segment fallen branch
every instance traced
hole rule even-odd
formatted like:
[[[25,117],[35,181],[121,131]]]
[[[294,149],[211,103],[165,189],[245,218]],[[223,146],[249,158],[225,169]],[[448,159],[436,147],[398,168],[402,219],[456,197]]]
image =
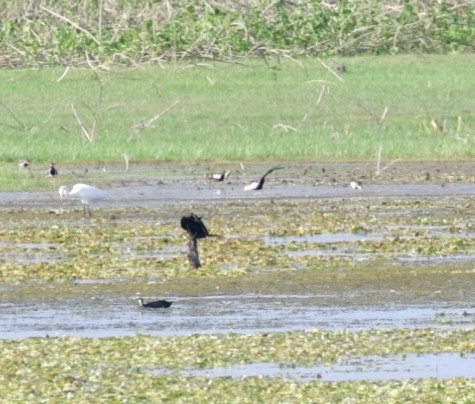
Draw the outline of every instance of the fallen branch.
[[[65,17],[43,6],[40,6],[41,9],[46,12],[66,22],[72,26],[76,29],[82,32],[91,39],[98,45],[100,45],[100,41],[95,38],[91,33],[77,24]]]
[[[22,128],[24,130],[27,132],[29,131],[29,128],[18,118],[17,117],[4,103],[0,101],[0,104],[11,116]]]
[[[132,133],[128,139],[129,142],[137,137],[138,134],[143,130],[150,127],[153,123],[176,106],[179,102],[179,100],[178,100],[155,116],[147,120],[135,125],[131,128]]]
[[[382,146],[381,144],[379,150],[377,160],[376,176],[378,176],[380,175],[387,169],[397,162],[401,160],[402,159],[398,158],[392,161],[381,169],[380,170],[380,165],[382,150]]]

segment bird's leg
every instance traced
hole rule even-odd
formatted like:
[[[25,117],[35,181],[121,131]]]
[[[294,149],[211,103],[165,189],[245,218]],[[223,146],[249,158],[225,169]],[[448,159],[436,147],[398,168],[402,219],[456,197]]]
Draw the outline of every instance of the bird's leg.
[[[87,204],[88,214],[89,212],[89,217],[92,218],[92,215],[89,204]]]
[[[87,204],[83,203],[83,215],[86,216],[86,205]]]

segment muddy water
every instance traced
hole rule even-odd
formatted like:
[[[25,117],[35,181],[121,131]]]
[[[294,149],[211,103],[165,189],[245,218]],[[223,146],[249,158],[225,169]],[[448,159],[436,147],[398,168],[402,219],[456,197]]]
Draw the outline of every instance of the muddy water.
[[[238,287],[220,288],[219,293],[205,288],[198,293],[180,293],[179,281],[166,291],[166,298],[175,302],[170,309],[151,310],[138,308],[131,290],[101,293],[101,283],[96,280],[83,281],[82,286],[90,286],[90,291],[77,295],[71,292],[71,285],[54,284],[54,298],[38,298],[35,286],[7,284],[0,287],[0,338],[7,339],[54,336],[104,337],[140,334],[166,336],[177,336],[198,333],[246,333],[313,329],[340,330],[355,330],[394,328],[461,328],[475,329],[475,281],[468,270],[475,266],[475,254],[468,248],[465,254],[458,253],[428,256],[399,254],[396,250],[384,264],[387,271],[399,262],[408,267],[429,264],[429,270],[422,276],[378,284],[370,278],[359,279],[357,274],[344,285],[331,285],[334,281],[349,275],[336,273],[333,278],[315,280],[321,285],[310,286],[307,280],[290,279],[276,287],[242,286],[250,279],[234,281]],[[224,183],[211,183],[198,175],[157,178],[148,172],[129,178],[101,180],[96,184],[107,190],[109,197],[92,208],[158,208],[182,205],[186,207],[247,204],[252,215],[252,201],[309,201],[326,200],[357,207],[369,205],[375,201],[424,199],[436,202],[456,197],[461,206],[469,204],[475,192],[473,181],[467,181],[473,165],[451,166],[441,170],[436,166],[424,167],[414,166],[388,170],[385,177],[375,178],[366,174],[375,169],[361,165],[326,168],[325,175],[320,172],[312,176],[300,174],[303,167],[294,168],[288,179],[281,171],[267,182],[264,191],[247,193],[242,188],[253,176],[235,175]],[[318,367],[286,371],[274,364],[256,364],[216,371],[215,376],[240,376],[253,374],[295,376],[302,379],[320,377],[324,380],[371,380],[408,377],[474,377],[473,373],[461,369],[473,368],[473,356],[464,360],[457,356],[428,356],[404,358],[361,358],[355,363],[350,359],[329,369]],[[396,226],[384,220],[396,216],[417,218],[428,213],[393,209],[379,215],[376,230],[369,233],[336,232],[313,235],[278,237],[261,236],[265,245],[283,248],[279,255],[337,257],[360,263],[379,255],[387,259],[387,252],[359,252],[354,246],[359,243],[384,240],[397,234],[400,239],[418,240],[413,234],[423,233],[427,238],[450,237],[464,241],[474,239],[473,224],[467,215],[464,231],[450,234],[447,225]],[[78,202],[70,201],[60,204],[56,190],[46,192],[0,192],[0,213],[38,209],[46,212],[78,209]],[[50,251],[51,245],[1,242],[3,262],[27,263],[66,259]],[[465,277],[445,279],[435,268],[454,262],[458,263]],[[150,257],[165,259],[184,253],[172,247],[169,251],[148,253]],[[364,181],[364,191],[356,192],[348,186],[350,176]],[[362,362],[366,369],[377,363],[374,371],[359,372],[355,370]],[[441,371],[444,366],[460,369],[460,375]],[[436,212],[443,220],[449,201]],[[165,297],[148,289],[148,298],[155,299]],[[424,179],[426,170],[432,174],[430,182]],[[133,251],[121,248],[124,258]],[[435,372],[432,364],[435,359],[440,365]],[[128,220],[134,221],[133,212]]]
[[[197,376],[210,378],[223,377],[283,377],[303,381],[319,379],[324,382],[335,382],[365,380],[371,381],[386,380],[403,380],[409,378],[420,378],[431,377],[439,379],[447,379],[456,377],[475,378],[475,355],[468,355],[462,356],[450,353],[432,354],[393,356],[372,356],[353,358],[343,358],[338,363],[326,366],[286,366],[286,364],[258,363],[239,365],[226,368],[198,369],[190,369],[177,372],[184,377]],[[168,374],[165,369],[154,369],[151,374],[160,375]]]
[[[160,336],[176,336],[201,333],[221,333],[232,332],[245,334],[259,332],[319,329],[332,330],[360,330],[394,328],[475,328],[475,307],[469,308],[464,302],[454,303],[435,302],[416,305],[394,303],[343,306],[330,304],[340,298],[329,295],[258,295],[238,295],[191,297],[167,297],[174,304],[168,309],[141,309],[132,298],[92,298],[88,300],[63,299],[59,301],[39,302],[24,301],[14,305],[4,301],[0,306],[2,326],[0,337],[4,339],[53,336],[73,336],[92,337],[125,336],[140,334]]]

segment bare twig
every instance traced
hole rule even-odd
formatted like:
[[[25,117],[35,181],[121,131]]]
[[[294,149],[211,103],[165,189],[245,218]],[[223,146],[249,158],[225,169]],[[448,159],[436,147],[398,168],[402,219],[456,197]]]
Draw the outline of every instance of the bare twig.
[[[339,80],[342,82],[344,82],[344,80],[332,69],[322,61],[318,58],[319,63],[323,66],[332,74]]]
[[[41,9],[46,12],[66,22],[72,26],[76,29],[82,32],[91,39],[98,45],[100,45],[100,41],[96,38],[88,31],[72,21],[66,17],[63,16],[43,6],[40,6]]]
[[[68,66],[67,66],[64,71],[62,75],[57,79],[57,83],[61,82],[66,76],[69,71],[70,67]]]
[[[17,117],[4,103],[0,101],[0,104],[12,117],[22,128],[23,130],[28,131],[29,131],[29,128],[18,118]]]
[[[123,154],[125,161],[125,171],[128,172],[129,170],[129,161],[128,157],[126,153]]]
[[[93,141],[93,136],[91,136],[91,135],[83,124],[78,114],[74,105],[74,103],[71,103],[71,107],[74,115],[81,129],[83,135],[91,144]]]
[[[377,160],[376,176],[378,176],[380,175],[387,169],[397,162],[401,160],[402,159],[398,158],[392,161],[381,169],[380,170],[380,165],[382,150],[382,146],[381,144],[379,150]]]
[[[177,100],[163,111],[151,118],[147,120],[135,125],[131,128],[132,132],[128,140],[129,142],[133,139],[136,138],[139,133],[143,130],[149,127],[157,120],[162,116],[168,112],[173,108],[179,103],[179,100]]]

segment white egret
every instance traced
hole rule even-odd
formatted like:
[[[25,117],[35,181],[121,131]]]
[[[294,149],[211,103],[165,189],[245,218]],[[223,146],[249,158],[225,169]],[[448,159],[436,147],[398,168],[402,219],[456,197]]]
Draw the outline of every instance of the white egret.
[[[66,186],[61,186],[58,191],[62,201],[64,197],[65,198],[69,198],[76,199],[80,200],[83,206],[84,211],[84,215],[86,215],[86,207],[90,217],[92,216],[90,208],[90,202],[107,198],[107,193],[97,188],[84,184],[78,183],[73,186],[71,190]]]
[[[51,163],[49,168],[48,170],[48,174],[46,174],[50,177],[56,177],[58,175],[58,171],[55,167],[55,162]]]
[[[282,169],[285,167],[280,166],[277,166],[273,167],[269,170],[257,181],[253,182],[250,184],[245,186],[244,189],[246,191],[255,190],[259,190],[263,189],[264,184],[266,176],[276,170]]]
[[[142,299],[141,297],[137,299],[138,301],[139,306],[147,308],[167,308],[171,306],[173,302],[170,302],[165,300],[161,300],[145,303],[143,301],[143,297]]]

